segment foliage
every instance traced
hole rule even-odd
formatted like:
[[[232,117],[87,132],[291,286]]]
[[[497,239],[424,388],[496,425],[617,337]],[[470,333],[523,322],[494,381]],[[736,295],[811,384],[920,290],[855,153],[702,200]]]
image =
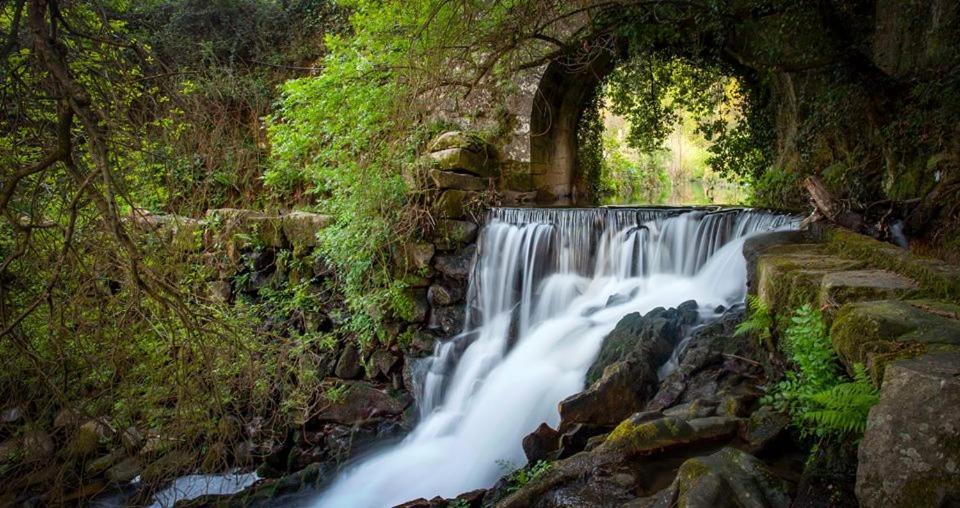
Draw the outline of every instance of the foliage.
[[[696,131],[712,143],[706,148],[711,154],[706,163],[716,171],[730,178],[756,176],[765,171],[769,161],[757,138],[761,129],[759,115],[751,115],[751,98],[741,90],[741,86],[725,67],[709,60],[680,57],[651,50],[634,38],[632,49],[635,56],[621,63],[605,81],[604,92],[614,113],[630,120],[630,128],[627,143],[642,153],[653,154],[660,150],[666,139],[684,119],[687,114],[695,120]]]
[[[808,199],[801,188],[802,174],[787,171],[777,168],[771,168],[751,183],[752,195],[751,204],[755,206],[779,209],[800,209],[807,205]]]
[[[748,315],[742,322],[738,324],[735,330],[735,334],[739,336],[746,335],[754,335],[763,344],[769,347],[772,346],[773,331],[775,326],[775,320],[770,308],[758,295],[748,294],[746,299],[747,301]]]
[[[552,470],[552,463],[542,460],[538,461],[521,468],[516,469],[507,477],[508,485],[508,491],[513,492],[518,491],[531,482],[540,478]],[[499,463],[503,469],[515,469],[508,462]]]
[[[878,400],[877,392],[870,382],[862,365],[855,366],[855,378],[851,381],[843,374],[821,314],[809,305],[804,305],[795,311],[783,336],[782,349],[796,369],[787,372],[784,380],[780,381],[763,400],[779,411],[790,413],[794,427],[799,428],[801,435],[835,439],[862,435],[868,411]]]
[[[867,415],[871,407],[879,401],[879,392],[870,380],[865,368],[862,364],[856,364],[854,377],[853,381],[838,384],[811,396],[811,404],[813,408],[803,416],[818,428],[827,434],[848,435],[861,435],[865,430]]]

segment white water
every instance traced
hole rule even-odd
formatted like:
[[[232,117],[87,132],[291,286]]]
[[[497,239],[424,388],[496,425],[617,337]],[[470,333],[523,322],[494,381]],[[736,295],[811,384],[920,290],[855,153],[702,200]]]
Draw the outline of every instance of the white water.
[[[420,399],[421,422],[403,442],[346,470],[313,506],[320,508],[385,508],[417,498],[448,497],[492,485],[504,473],[503,464],[524,465],[521,439],[543,422],[557,427],[559,401],[582,390],[586,373],[597,354],[604,338],[624,315],[696,300],[705,315],[718,305],[728,306],[743,300],[747,270],[741,251],[744,239],[751,234],[791,226],[793,218],[743,210],[713,212],[667,209],[492,209],[480,240],[479,255],[471,280],[466,333],[439,345],[429,364]],[[607,306],[609,297],[617,295],[620,302]]]

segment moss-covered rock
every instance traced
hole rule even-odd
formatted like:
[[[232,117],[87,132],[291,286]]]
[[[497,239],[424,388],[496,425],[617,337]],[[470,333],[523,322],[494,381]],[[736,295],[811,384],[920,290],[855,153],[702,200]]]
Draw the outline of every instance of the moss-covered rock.
[[[924,295],[960,302],[960,267],[948,264],[938,260],[915,255],[894,245],[884,242],[840,228],[828,228],[824,235],[824,249],[833,254],[863,260],[869,267],[888,270],[908,277],[917,282]]]
[[[882,379],[884,367],[892,360],[915,357],[925,352],[960,349],[960,306],[948,303],[929,300],[912,300],[906,301],[884,300],[878,301],[853,303],[841,307],[837,313],[831,329],[831,336],[835,349],[844,363],[849,366],[859,362],[867,365],[875,381]]]
[[[712,417],[688,420],[672,417],[667,417],[655,420],[637,423],[632,417],[620,423],[597,449],[597,453],[601,454],[614,452],[628,456],[643,455],[665,449],[697,442],[724,438],[732,435],[738,430],[738,419],[723,417]]]
[[[862,262],[833,255],[823,254],[823,246],[808,244],[774,246],[758,258],[757,265],[757,295],[776,313],[789,312],[802,305],[817,303],[823,278],[830,273],[858,269],[865,265]]]
[[[328,226],[333,223],[333,218],[328,215],[299,211],[293,211],[281,218],[281,229],[286,240],[292,246],[295,251],[299,252],[318,244],[317,233]]]
[[[464,148],[449,148],[430,153],[429,158],[433,160],[435,169],[443,171],[459,172],[480,177],[496,177],[498,172],[495,158],[485,150],[476,151]]]
[[[434,205],[436,212],[440,218],[449,219],[456,219],[464,217],[466,203],[468,196],[468,192],[460,190],[450,189],[444,191],[437,200]]]
[[[741,508],[745,507],[766,508],[786,507],[790,505],[790,499],[786,492],[786,484],[774,475],[757,459],[741,451],[731,448],[725,448],[711,455],[689,459],[682,464],[673,483],[660,500],[660,505],[681,508]]]
[[[886,270],[866,269],[868,270],[853,270],[828,273],[823,276],[820,289],[819,300],[821,307],[836,307],[845,303],[872,300],[897,299],[911,296],[919,289],[919,285],[912,279]]]

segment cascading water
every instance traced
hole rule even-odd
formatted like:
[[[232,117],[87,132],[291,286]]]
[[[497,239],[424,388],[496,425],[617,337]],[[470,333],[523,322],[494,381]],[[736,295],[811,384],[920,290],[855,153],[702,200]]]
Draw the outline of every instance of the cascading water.
[[[718,305],[728,306],[744,299],[746,268],[741,251],[744,238],[760,232],[795,226],[795,218],[751,210],[635,209],[620,208],[578,209],[537,209],[493,208],[482,234],[469,292],[466,332],[439,345],[428,364],[419,399],[421,421],[408,437],[396,446],[367,459],[348,470],[318,500],[315,507],[383,508],[421,497],[452,497],[470,490],[488,487],[504,474],[503,464],[523,465],[522,438],[544,421],[555,428],[559,420],[558,402],[583,389],[586,374],[605,337],[625,314],[673,306],[694,298],[707,316]]]

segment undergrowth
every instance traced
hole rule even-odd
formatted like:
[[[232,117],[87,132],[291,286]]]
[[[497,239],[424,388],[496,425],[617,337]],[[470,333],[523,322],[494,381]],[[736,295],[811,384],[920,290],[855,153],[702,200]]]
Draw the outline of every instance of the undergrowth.
[[[785,374],[785,378],[775,385],[763,399],[764,403],[790,415],[793,426],[798,429],[802,437],[825,439],[859,439],[864,431],[869,410],[879,399],[878,391],[869,380],[865,367],[861,364],[855,364],[852,378],[844,372],[832,344],[826,325],[820,312],[809,305],[804,305],[793,313],[781,339],[780,346],[794,368]]]

